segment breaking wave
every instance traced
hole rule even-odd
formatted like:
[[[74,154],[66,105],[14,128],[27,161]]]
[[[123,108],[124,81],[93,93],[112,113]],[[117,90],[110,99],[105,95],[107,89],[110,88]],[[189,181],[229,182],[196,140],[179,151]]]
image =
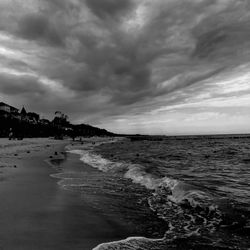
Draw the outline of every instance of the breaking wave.
[[[80,160],[85,163],[104,172],[110,172],[120,174],[125,178],[130,179],[136,184],[139,184],[152,191],[151,195],[148,199],[149,208],[156,213],[158,217],[165,221],[168,225],[168,229],[163,239],[150,239],[139,237],[130,238],[120,241],[102,244],[92,250],[117,249],[154,249],[153,245],[163,241],[173,239],[177,237],[183,237],[196,236],[215,231],[217,226],[222,222],[222,214],[215,202],[214,197],[210,194],[196,187],[175,179],[167,177],[160,177],[147,172],[145,166],[138,164],[132,164],[124,162],[114,162],[104,158],[88,150],[71,150],[67,152],[80,155]],[[142,247],[142,245],[151,245],[151,247]],[[66,183],[64,179],[61,183],[62,184]]]
[[[104,250],[108,249],[115,250],[121,249],[125,250],[144,249],[149,249],[153,250],[155,249],[159,249],[159,243],[163,243],[164,241],[164,239],[150,239],[143,237],[130,237],[124,240],[118,241],[113,242],[103,243],[92,249],[93,250]]]

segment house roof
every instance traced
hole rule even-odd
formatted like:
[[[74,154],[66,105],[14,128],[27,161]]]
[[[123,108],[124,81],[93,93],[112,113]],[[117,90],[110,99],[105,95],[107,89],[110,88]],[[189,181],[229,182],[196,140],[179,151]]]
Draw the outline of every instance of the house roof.
[[[3,102],[0,102],[0,106],[6,106],[16,110],[18,110],[18,109],[14,107]]]
[[[27,113],[24,107],[23,107],[21,111],[21,114],[26,115]]]

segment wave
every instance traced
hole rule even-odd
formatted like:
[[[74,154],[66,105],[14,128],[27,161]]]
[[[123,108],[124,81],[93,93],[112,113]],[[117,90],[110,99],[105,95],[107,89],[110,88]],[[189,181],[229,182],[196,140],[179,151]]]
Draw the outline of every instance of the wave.
[[[163,185],[169,187],[172,191],[177,186],[179,182],[177,180],[166,177],[162,178],[158,178],[150,174],[145,172],[145,168],[139,164],[132,164],[121,162],[114,162],[104,158],[101,156],[92,152],[85,150],[81,150],[68,150],[69,153],[77,154],[81,155],[80,160],[85,163],[104,172],[113,171],[111,172],[123,173],[125,178],[130,179],[135,183],[143,186],[150,190],[154,190]]]
[[[235,233],[237,237],[244,234],[248,235],[249,230],[248,215],[244,217],[242,206],[238,206],[231,196],[224,196],[222,192],[217,192],[218,186],[216,182],[212,185],[205,186],[207,182],[198,183],[197,179],[200,175],[188,178],[181,173],[176,173],[174,167],[175,162],[160,160],[158,156],[148,159],[152,156],[146,150],[142,152],[143,157],[132,158],[137,164],[129,163],[130,159],[117,162],[114,158],[108,159],[94,152],[94,145],[90,144],[86,145],[68,148],[68,152],[78,154],[81,161],[105,173],[104,175],[97,171],[92,171],[98,176],[105,177],[105,184],[109,178],[115,181],[106,189],[118,190],[115,187],[129,183],[122,178],[131,179],[131,188],[125,192],[129,194],[135,190],[140,194],[138,199],[142,200],[143,209],[150,209],[152,212],[164,221],[152,229],[152,235],[162,235],[156,239],[150,239],[142,237],[131,237],[124,240],[100,244],[92,250],[121,249],[167,249],[175,244],[173,241],[185,238],[191,245],[195,236],[197,241],[193,244],[196,246],[200,243],[206,244],[205,239],[211,239],[211,249],[216,249],[215,241],[222,250],[220,243],[227,247],[237,245],[238,238],[231,243],[230,235]],[[88,188],[83,185],[86,183],[92,185],[97,183],[91,179],[88,183],[84,179],[77,181],[73,181],[74,185],[82,185],[83,192],[88,192]],[[72,185],[72,180],[63,178],[69,176],[60,176],[64,181],[59,185]],[[132,182],[146,188],[145,193],[141,187],[133,185]],[[99,190],[100,186],[98,183],[95,188]],[[199,170],[199,166],[195,165],[193,167]],[[184,247],[176,249],[193,249]],[[170,174],[178,177],[172,178]],[[105,152],[109,153],[109,147]],[[164,238],[161,232],[165,232]],[[159,154],[164,151],[159,150]],[[131,157],[128,152],[127,157]]]
[[[168,226],[168,230],[165,234],[164,238],[160,239],[151,239],[140,237],[134,237],[120,241],[101,244],[92,250],[117,249],[162,249],[156,247],[163,242],[166,247],[166,239],[169,241],[173,239],[187,237],[206,235],[213,233],[221,226],[225,216],[216,197],[211,193],[206,190],[202,190],[198,187],[167,176],[161,177],[147,172],[147,168],[140,164],[134,164],[126,162],[115,162],[94,153],[91,147],[87,149],[73,149],[68,152],[80,155],[80,160],[86,164],[106,173],[110,172],[131,180],[133,183],[141,185],[152,192],[147,199],[149,207],[157,216],[166,222]]]
[[[153,250],[155,249],[159,249],[159,243],[163,243],[164,242],[164,238],[162,239],[151,239],[143,237],[129,237],[129,238],[122,240],[113,242],[103,243],[92,249],[93,250],[109,250],[107,249],[116,250],[121,250],[119,249],[128,250],[141,249],[141,250],[145,249],[149,249]]]
[[[171,194],[167,197],[173,202],[179,204],[183,203],[185,201],[189,201],[190,205],[193,207],[200,205],[200,201],[205,199],[207,200],[211,200],[208,195],[204,192],[191,185],[186,184],[178,180],[171,178],[167,177],[159,178],[156,176],[146,172],[145,167],[139,164],[133,164],[121,162],[114,162],[104,158],[101,156],[92,152],[85,150],[81,150],[73,150],[67,151],[74,154],[78,154],[81,156],[80,159],[83,162],[101,171],[106,172],[110,172],[123,173],[123,177],[130,179],[136,184],[140,184],[150,190],[158,192],[164,188],[166,193]]]
[[[144,166],[139,164],[133,164],[121,162],[114,162],[104,158],[102,156],[86,150],[71,150],[70,153],[79,154],[82,161],[86,164],[105,172],[109,172],[109,171],[122,174],[125,178],[130,179],[135,183],[143,186],[152,191],[152,195],[148,200],[148,202],[150,209],[157,213],[159,217],[169,223],[169,228],[175,228],[175,235],[176,233],[176,227],[182,228],[180,234],[184,233],[188,235],[196,233],[203,228],[213,230],[216,225],[220,223],[221,219],[221,215],[216,204],[215,204],[212,196],[191,185],[186,184],[181,181],[167,177],[160,178],[147,172]],[[178,225],[180,217],[183,217],[181,223],[183,225]]]

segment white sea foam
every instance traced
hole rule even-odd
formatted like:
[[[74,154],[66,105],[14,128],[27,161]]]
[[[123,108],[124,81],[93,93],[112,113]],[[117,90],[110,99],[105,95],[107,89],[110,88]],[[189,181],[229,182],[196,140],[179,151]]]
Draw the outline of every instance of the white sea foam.
[[[77,154],[80,155],[80,160],[85,163],[91,166],[100,170],[101,171],[106,172],[110,170],[114,167],[115,167],[115,163],[110,161],[107,159],[103,158],[100,156],[89,151],[85,150],[70,150],[69,153]]]
[[[154,190],[160,186],[160,185],[164,185],[170,187],[168,188],[173,189],[178,183],[178,181],[167,177],[161,178],[157,178],[150,174],[145,172],[145,170],[143,166],[139,164],[131,164],[120,162],[114,162],[104,158],[99,155],[87,150],[71,150],[67,152],[81,155],[80,156],[80,160],[85,163],[104,172],[107,172],[113,170],[118,172],[119,171],[124,170],[124,178],[131,179],[134,183],[139,184],[146,187],[147,189]]]
[[[105,243],[103,243],[99,245],[92,249],[93,250],[106,250],[110,249],[115,250],[122,250],[120,249],[129,250],[140,249],[144,250],[143,245],[148,244],[152,244],[161,242],[165,239],[151,239],[143,237],[130,237],[128,238],[123,240]]]
[[[154,176],[148,173],[146,173],[143,166],[138,164],[130,164],[128,170],[123,177],[131,179],[134,183],[140,184],[151,190],[155,190],[156,189],[161,185],[165,185],[171,189],[175,189],[174,188],[178,183],[178,181],[173,179],[167,178],[168,177],[160,178],[154,177]]]
[[[75,172],[64,172],[60,173],[52,174],[50,176],[54,178],[61,179],[80,179],[82,178],[78,175],[81,173]]]

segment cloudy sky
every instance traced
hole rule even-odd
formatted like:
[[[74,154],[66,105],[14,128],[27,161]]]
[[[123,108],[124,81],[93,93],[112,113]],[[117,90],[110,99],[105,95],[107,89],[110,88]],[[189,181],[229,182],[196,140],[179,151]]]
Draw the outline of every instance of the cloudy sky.
[[[38,112],[50,119],[55,111],[60,110],[69,115],[71,121],[78,123],[82,122],[105,128],[114,132],[131,133],[170,134],[233,133],[250,132],[250,0],[24,0],[0,0],[0,100],[20,108],[24,105],[30,111]]]

